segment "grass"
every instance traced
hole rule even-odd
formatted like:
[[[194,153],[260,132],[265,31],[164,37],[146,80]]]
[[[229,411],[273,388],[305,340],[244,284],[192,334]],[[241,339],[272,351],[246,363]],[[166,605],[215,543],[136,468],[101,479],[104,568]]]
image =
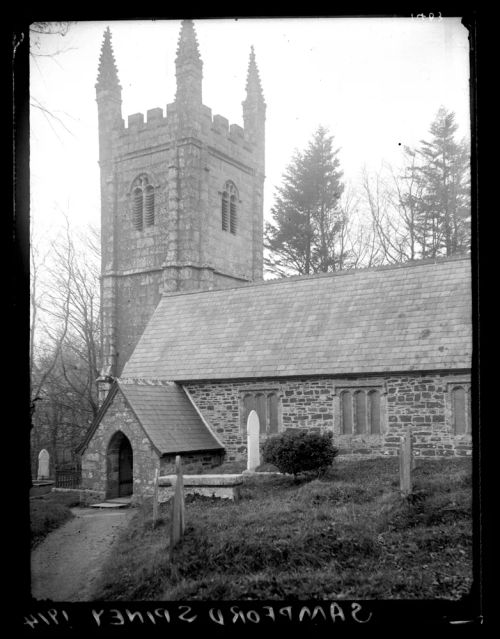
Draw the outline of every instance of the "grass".
[[[70,508],[79,505],[80,499],[78,492],[52,492],[30,499],[30,516],[31,538],[31,546],[34,547],[44,539],[48,533],[57,528],[73,517]]]
[[[173,569],[168,562],[169,505],[162,505],[159,525],[152,530],[151,503],[145,502],[122,535],[104,568],[95,596],[96,600],[212,600],[277,599],[284,600],[359,598],[459,598],[469,591],[472,578],[471,485],[469,460],[421,460],[414,472],[415,492],[410,500],[399,496],[398,459],[375,459],[349,462],[335,462],[328,474],[320,479],[305,478],[298,482],[287,476],[252,476],[245,479],[240,503],[197,497],[186,497],[186,529],[184,538],[175,550]]]

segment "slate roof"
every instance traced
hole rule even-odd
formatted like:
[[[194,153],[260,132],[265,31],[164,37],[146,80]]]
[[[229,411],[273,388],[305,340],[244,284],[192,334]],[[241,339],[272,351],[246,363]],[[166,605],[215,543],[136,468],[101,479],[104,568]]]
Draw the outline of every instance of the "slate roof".
[[[261,282],[228,289],[164,295],[123,372],[122,377],[156,378],[179,381],[314,375],[339,375],[419,370],[466,369],[471,367],[472,337],[470,259],[449,259],[379,268]]]
[[[216,450],[220,450],[224,447],[214,436],[204,423],[183,389],[176,384],[167,384],[149,383],[144,380],[129,380],[123,381],[117,380],[113,385],[79,449],[80,453],[84,451],[111,404],[117,392],[121,391],[127,402],[150,440],[160,454]]]
[[[118,379],[118,386],[153,444],[161,454],[208,450],[222,449],[223,447],[215,438],[202,420],[184,391],[177,384],[161,385],[151,385],[143,383],[123,383]]]

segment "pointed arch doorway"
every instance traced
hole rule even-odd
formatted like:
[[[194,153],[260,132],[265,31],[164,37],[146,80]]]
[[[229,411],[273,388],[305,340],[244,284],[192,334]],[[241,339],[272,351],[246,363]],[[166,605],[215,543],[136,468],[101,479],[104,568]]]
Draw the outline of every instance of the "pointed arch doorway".
[[[128,438],[121,431],[117,431],[112,437],[108,445],[107,454],[107,483],[106,498],[109,499],[128,496],[133,494],[133,456],[132,447]]]

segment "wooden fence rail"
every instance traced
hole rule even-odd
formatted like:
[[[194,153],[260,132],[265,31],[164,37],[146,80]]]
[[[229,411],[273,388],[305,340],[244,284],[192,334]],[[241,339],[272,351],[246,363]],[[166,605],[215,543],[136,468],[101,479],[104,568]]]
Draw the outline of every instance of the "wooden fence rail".
[[[153,521],[152,526],[154,530],[158,517],[158,486],[159,472],[158,467],[155,471],[154,489],[153,498]]]
[[[172,552],[177,543],[182,539],[185,528],[185,505],[184,494],[183,477],[180,456],[176,456],[175,463],[176,478],[175,491],[172,503],[171,530],[170,539],[170,556],[172,559]]]

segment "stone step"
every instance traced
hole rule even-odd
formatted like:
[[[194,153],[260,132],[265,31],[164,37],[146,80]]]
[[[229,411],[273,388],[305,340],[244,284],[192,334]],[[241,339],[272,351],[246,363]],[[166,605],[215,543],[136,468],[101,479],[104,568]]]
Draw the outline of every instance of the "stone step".
[[[92,508],[101,508],[108,509],[112,508],[116,509],[121,508],[126,508],[130,506],[130,499],[124,500],[117,499],[115,500],[107,500],[107,501],[91,505]]]

